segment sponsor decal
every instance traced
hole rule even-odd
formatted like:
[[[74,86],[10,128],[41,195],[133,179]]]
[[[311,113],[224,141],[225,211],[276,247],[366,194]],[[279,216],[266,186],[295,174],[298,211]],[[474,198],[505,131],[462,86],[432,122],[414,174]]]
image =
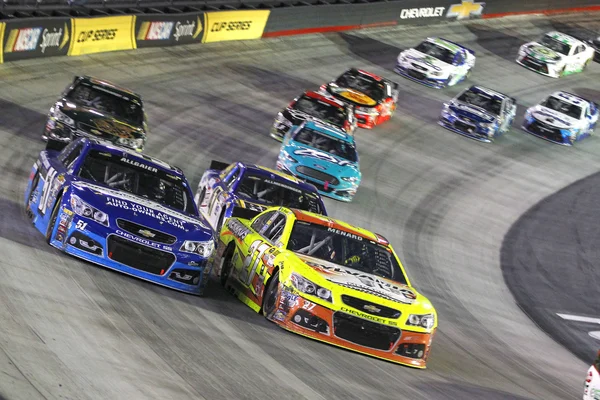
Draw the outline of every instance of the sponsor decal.
[[[143,205],[120,199],[112,197],[107,196],[106,201],[106,205],[119,208],[130,211],[150,217],[178,228],[184,230],[185,226],[183,222],[179,219],[172,216]]]
[[[15,29],[8,32],[7,42],[4,48],[4,53],[28,51],[32,51],[36,49],[43,29],[40,27]]]
[[[93,122],[96,127],[103,132],[121,138],[126,138],[130,139],[134,137],[133,133],[136,131],[124,124],[118,122],[105,119],[94,119]],[[95,89],[99,87],[94,86]]]
[[[469,19],[473,17],[479,17],[481,16],[486,3],[482,2],[474,2],[471,0],[462,0],[461,4],[454,4],[449,7],[446,16],[448,18],[455,18],[459,20]]]
[[[132,49],[136,48],[135,38],[133,29],[134,16],[120,16],[85,18],[72,18],[73,30],[73,39],[67,55],[79,55],[110,51]]]
[[[88,223],[81,220],[78,220],[75,226],[75,229],[83,231],[87,228]]]
[[[444,11],[446,7],[425,7],[421,8],[402,9],[400,15],[400,19],[426,18],[439,17],[443,16]]]
[[[152,242],[152,241],[138,237],[127,232],[120,230],[116,230],[116,234],[120,236],[124,237],[130,240],[147,246],[166,251],[173,251],[173,247]]]
[[[141,15],[136,17],[135,28],[136,42],[138,46],[145,47],[186,44],[201,42],[203,38],[204,26],[204,13],[190,13],[181,15]]]
[[[363,239],[361,236],[348,232],[341,230],[333,228],[328,228],[328,232],[331,232],[336,234],[354,239],[360,241],[364,240]]]
[[[204,42],[209,42],[235,40],[258,39],[262,36],[267,21],[270,14],[270,10],[249,10],[247,11],[240,11],[210,12],[206,13],[207,25]]]
[[[281,310],[277,310],[273,316],[273,319],[277,321],[283,322],[288,314]]]
[[[136,167],[139,168],[144,169],[151,172],[157,173],[158,169],[149,165],[124,157],[123,156],[120,160],[120,161]]]
[[[247,235],[251,233],[252,233],[252,231],[240,222],[237,220],[231,218],[227,220],[227,226],[231,231],[234,235],[242,240],[244,240]]]
[[[301,190],[298,188],[287,185],[276,181],[266,179],[265,182],[269,184],[285,188],[292,191],[299,193],[301,193]]]
[[[375,100],[364,94],[360,93],[350,90],[345,90],[343,89],[336,92],[338,95],[346,99],[365,106],[374,106],[378,103]]]
[[[361,318],[373,321],[378,323],[392,325],[397,327],[397,323],[394,321],[389,321],[385,319],[375,316],[357,311],[346,307],[341,307],[341,311]]]
[[[202,24],[198,18],[197,22],[193,21],[186,21],[182,23],[178,21],[175,26],[175,32],[173,36],[177,43],[181,38],[187,37],[191,37],[196,38],[202,31]]]
[[[144,229],[140,229],[139,231],[138,229],[138,233],[145,237],[150,238],[152,238],[156,236],[154,233],[148,230]]]
[[[304,156],[310,157],[329,162],[341,166],[346,166],[354,164],[347,160],[339,159],[328,153],[314,149],[308,148],[301,148],[294,151],[294,154]]]

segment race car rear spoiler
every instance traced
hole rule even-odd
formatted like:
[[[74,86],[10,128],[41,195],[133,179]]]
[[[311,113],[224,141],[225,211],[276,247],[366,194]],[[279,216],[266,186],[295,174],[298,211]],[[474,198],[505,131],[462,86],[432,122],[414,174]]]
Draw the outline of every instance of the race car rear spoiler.
[[[475,55],[475,51],[466,47],[462,45],[444,38],[440,38],[440,39],[452,44],[453,44],[467,51],[473,55]]]
[[[261,211],[252,210],[250,209],[238,206],[235,206],[232,211],[231,217],[232,217],[251,220],[252,219],[257,215],[261,213]]]
[[[215,160],[212,160],[210,165],[209,168],[209,169],[214,170],[222,170],[228,167],[231,164]]]

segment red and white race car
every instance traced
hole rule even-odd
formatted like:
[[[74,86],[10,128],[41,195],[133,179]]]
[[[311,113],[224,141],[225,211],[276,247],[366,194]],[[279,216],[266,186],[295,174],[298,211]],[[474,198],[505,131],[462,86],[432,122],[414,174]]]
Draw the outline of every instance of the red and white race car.
[[[389,80],[368,72],[353,68],[345,72],[333,81],[320,87],[320,91],[328,95],[333,96],[346,103],[354,106],[355,115],[358,127],[370,129],[377,125],[390,119],[395,110],[398,96],[398,84]]]
[[[591,367],[589,368],[584,384],[584,389],[583,400],[600,400],[600,350],[598,356]]]

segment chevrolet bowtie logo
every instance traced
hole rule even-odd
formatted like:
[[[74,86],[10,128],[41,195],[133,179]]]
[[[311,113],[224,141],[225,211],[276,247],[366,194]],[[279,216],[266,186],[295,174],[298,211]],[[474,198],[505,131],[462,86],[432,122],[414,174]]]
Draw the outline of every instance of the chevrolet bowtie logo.
[[[461,4],[457,4],[451,5],[448,9],[447,18],[456,17],[457,20],[468,19],[472,17],[476,17],[481,16],[485,3],[482,2],[480,3],[473,2],[472,0],[462,0]]]
[[[373,313],[378,313],[382,310],[381,309],[373,305],[369,304],[365,304],[363,307],[364,310]]]
[[[142,230],[144,229],[140,230],[137,232],[145,237],[149,238],[153,238],[155,235],[154,233],[148,230]]]

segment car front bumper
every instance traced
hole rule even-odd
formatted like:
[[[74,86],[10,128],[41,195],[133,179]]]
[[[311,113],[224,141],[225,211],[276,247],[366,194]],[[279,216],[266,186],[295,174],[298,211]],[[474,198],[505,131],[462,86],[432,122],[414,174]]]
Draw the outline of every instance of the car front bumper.
[[[429,77],[425,74],[410,68],[407,68],[399,64],[397,64],[393,71],[406,78],[422,84],[433,88],[440,89],[446,87],[448,83],[448,78],[435,78]]]
[[[203,293],[209,278],[212,262],[198,255],[185,253],[177,251],[178,242],[171,246],[142,239],[138,241],[130,240],[135,237],[127,232],[109,228],[85,218],[81,218],[68,209],[63,208],[57,217],[57,221],[50,244],[66,253],[116,271],[183,292],[199,295]],[[147,244],[139,242],[144,240]]]
[[[495,130],[491,136],[488,128],[483,128],[478,124],[469,124],[462,121],[452,114],[442,114],[438,122],[439,125],[447,129],[464,136],[480,141],[488,143],[492,142],[497,133]]]
[[[542,75],[554,78],[558,78],[559,74],[555,70],[555,69],[548,64],[531,58],[527,56],[518,56],[516,62],[520,65],[528,69],[538,73]]]
[[[430,350],[435,330],[430,333],[421,333],[399,328],[395,326],[356,316],[356,314],[365,314],[346,307],[338,311],[314,303],[280,285],[280,294],[277,300],[277,308],[272,316],[271,320],[283,328],[301,335],[350,350],[415,368],[426,368],[426,363]]]

